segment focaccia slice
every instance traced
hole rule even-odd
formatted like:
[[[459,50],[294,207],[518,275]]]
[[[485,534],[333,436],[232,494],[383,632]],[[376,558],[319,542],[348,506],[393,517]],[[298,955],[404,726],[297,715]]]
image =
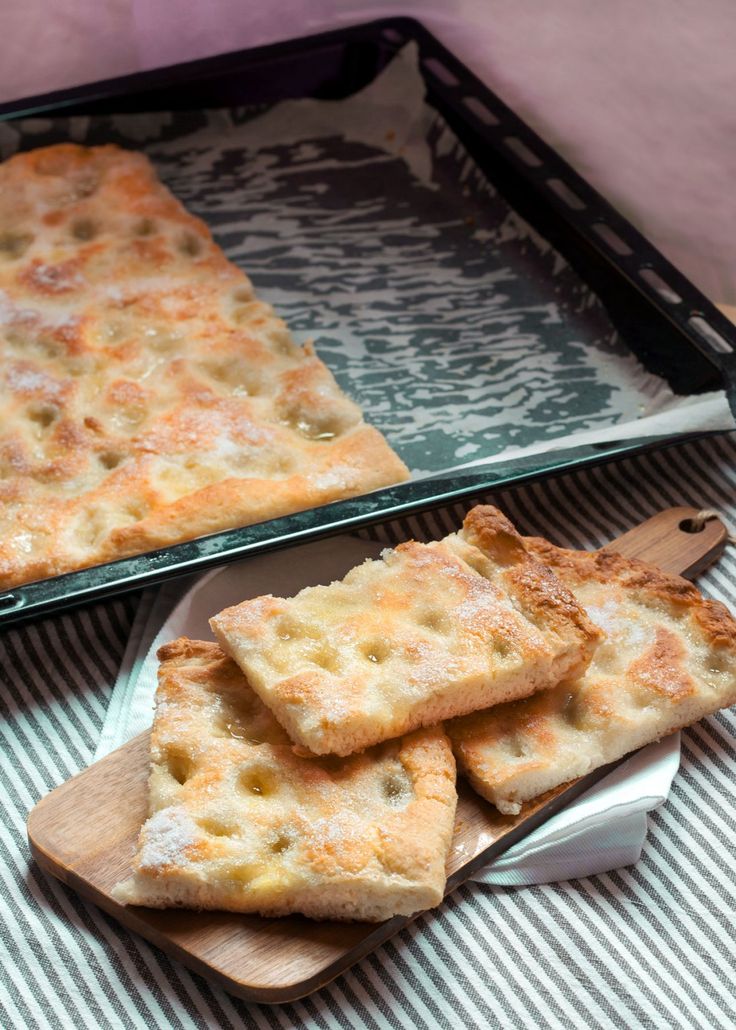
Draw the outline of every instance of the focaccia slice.
[[[454,721],[448,725],[459,767],[475,789],[505,813],[518,813],[522,802],[600,767],[736,701],[736,622],[721,603],[704,599],[691,583],[639,561],[605,551],[589,553],[562,549],[542,539],[529,539],[526,546],[557,574],[605,634],[586,673],[576,681],[568,681],[543,694]]]
[[[380,921],[399,914],[408,915],[441,903],[446,880],[445,865],[453,830],[456,801],[454,758],[442,727],[426,729],[343,760],[296,756],[287,735],[250,688],[235,664],[215,644],[182,638],[161,648],[150,782],[150,816],[141,831],[131,877],[113,889],[118,902],[163,908],[174,906],[279,915],[298,913],[317,919]]]
[[[317,754],[346,754],[411,730],[549,687],[584,670],[600,635],[573,597],[548,569],[529,555],[513,525],[495,508],[480,505],[467,514],[462,531],[428,544],[409,541],[350,571],[342,581],[305,589],[292,599],[262,596],[223,611],[209,623],[224,648],[244,670],[253,688],[296,742]]]
[[[246,275],[227,260],[203,222],[189,214],[157,178],[147,157],[111,146],[87,148],[68,143],[19,154],[0,165],[0,589],[355,495],[406,479],[409,472],[378,431],[363,422],[361,410],[344,395],[310,344],[300,348],[269,305],[258,300]]]

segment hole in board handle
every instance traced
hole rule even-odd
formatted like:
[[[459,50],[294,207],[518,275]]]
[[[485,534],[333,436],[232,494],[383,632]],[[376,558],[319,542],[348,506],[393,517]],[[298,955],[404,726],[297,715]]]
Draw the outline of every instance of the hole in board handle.
[[[17,609],[23,606],[25,602],[25,598],[21,595],[10,593],[8,594],[0,595],[0,614]]]
[[[687,321],[697,333],[715,350],[720,353],[733,353],[733,345],[719,333],[700,315],[694,315]]]
[[[690,534],[703,532],[706,525],[706,521],[696,522],[693,518],[688,518],[683,520],[678,524],[678,528],[683,532]]]
[[[383,30],[382,34],[387,40],[396,44],[404,43],[404,37],[397,31],[394,29],[388,28]]]
[[[500,125],[500,119],[480,100],[473,96],[467,96],[462,99],[463,105],[470,110],[484,125]]]
[[[513,137],[506,137],[503,142],[506,147],[514,153],[530,167],[541,167],[542,161],[533,150],[526,145],[520,138],[511,136]]]
[[[623,256],[630,255],[632,251],[629,245],[609,226],[605,223],[601,222],[595,222],[592,227],[596,233],[609,247],[613,251],[617,254]]]
[[[459,86],[459,81],[456,77],[438,58],[428,58],[423,61],[424,66],[437,78],[446,85],[451,86]]]

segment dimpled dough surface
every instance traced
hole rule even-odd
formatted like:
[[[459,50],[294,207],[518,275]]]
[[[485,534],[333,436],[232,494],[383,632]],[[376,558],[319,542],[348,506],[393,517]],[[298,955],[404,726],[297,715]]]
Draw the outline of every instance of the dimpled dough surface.
[[[454,758],[442,727],[428,728],[346,759],[298,756],[283,730],[253,692],[235,664],[215,644],[181,639],[161,648],[150,782],[150,817],[141,830],[131,878],[116,887],[113,894],[121,903],[163,907],[177,906],[279,915],[298,912],[317,919],[383,920],[397,914],[407,915],[441,903],[445,884],[445,864],[453,829],[456,803]]]
[[[424,725],[546,688],[584,669],[600,636],[569,592],[525,550],[517,531],[499,511],[486,505],[467,514],[462,532],[430,544],[408,542],[352,570],[341,582],[306,589],[290,600],[266,595],[225,610],[210,621],[215,634],[294,741],[316,753],[346,754]]]
[[[605,764],[736,701],[736,622],[722,604],[704,599],[692,584],[642,562],[603,551],[592,553],[565,550],[540,539],[528,539],[525,546],[557,573],[605,634],[585,675],[574,682],[565,682],[543,694],[451,722],[448,726],[459,766],[476,790],[506,813],[517,813],[522,802]]]
[[[257,300],[247,276],[225,258],[202,221],[191,216],[157,179],[146,157],[111,146],[87,148],[68,143],[19,154],[0,167],[0,589],[353,495],[406,479],[407,471],[377,430],[364,424],[360,409],[344,396],[310,345],[299,347],[268,305]]]

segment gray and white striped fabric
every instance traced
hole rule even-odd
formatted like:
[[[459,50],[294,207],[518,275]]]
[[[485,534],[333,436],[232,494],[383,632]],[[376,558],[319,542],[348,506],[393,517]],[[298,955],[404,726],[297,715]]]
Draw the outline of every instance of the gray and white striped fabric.
[[[711,717],[683,734],[683,762],[668,803],[654,814],[644,854],[637,866],[607,875],[531,888],[464,887],[326,988],[297,1003],[278,1006],[247,1005],[190,972],[43,873],[29,860],[24,821],[36,800],[90,762],[138,599],[132,596],[6,632],[0,641],[2,666],[3,808],[0,901],[2,908],[0,1023],[4,1028],[281,1027],[359,1028],[404,1027],[733,1027],[736,1008],[733,925],[736,914],[733,790],[736,774],[734,710]],[[681,503],[717,508],[736,524],[736,436],[721,436],[497,494],[492,498],[524,529],[576,547],[598,546],[662,508]],[[381,527],[380,538],[442,535],[462,517],[460,507]],[[732,549],[700,580],[705,591],[736,608],[736,552]]]

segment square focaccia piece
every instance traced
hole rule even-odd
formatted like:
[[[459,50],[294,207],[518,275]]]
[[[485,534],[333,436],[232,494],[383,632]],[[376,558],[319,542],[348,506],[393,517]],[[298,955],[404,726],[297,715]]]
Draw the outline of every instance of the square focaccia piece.
[[[459,766],[475,789],[505,813],[518,813],[523,802],[600,767],[736,701],[736,622],[722,604],[704,599],[692,584],[644,563],[605,551],[589,553],[561,549],[542,539],[528,539],[527,548],[545,562],[570,589],[605,635],[584,675],[540,695],[456,720],[447,724]]]
[[[426,725],[554,686],[562,679],[584,671],[600,635],[575,600],[548,569],[529,555],[513,525],[496,509],[486,506],[471,510],[461,531],[429,545],[410,541],[350,571],[342,581],[305,589],[292,599],[263,596],[227,609],[211,620],[213,631],[294,741],[313,752],[344,755]]]
[[[248,685],[239,669],[215,644],[181,638],[159,650],[161,662],[151,749],[150,816],[141,829],[131,877],[116,887],[113,895],[122,903],[162,908],[175,906],[277,915],[300,913],[315,919],[380,921],[399,914],[406,916],[441,903],[446,880],[445,867],[453,830],[456,802],[454,758],[442,727],[428,728],[345,759],[306,757],[296,754],[284,731]]]
[[[227,260],[202,221],[188,213],[158,179],[147,157],[111,146],[87,148],[68,143],[19,154],[0,164],[0,589],[300,510],[404,480],[409,473],[378,431],[363,422],[361,410],[345,396],[310,344],[298,346],[271,307],[258,299],[247,276]]]

